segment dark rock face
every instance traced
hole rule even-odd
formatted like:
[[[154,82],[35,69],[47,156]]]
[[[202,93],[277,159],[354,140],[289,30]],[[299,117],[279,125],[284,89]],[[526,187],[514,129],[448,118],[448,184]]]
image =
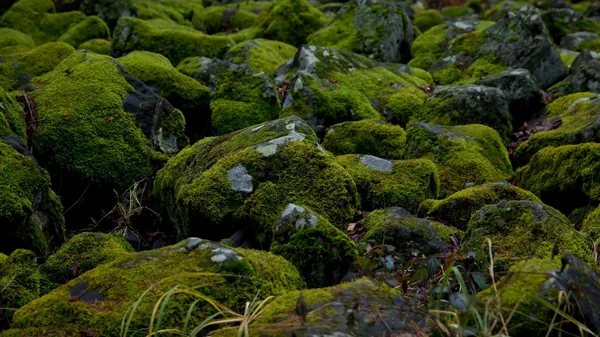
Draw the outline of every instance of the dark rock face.
[[[562,81],[549,89],[555,96],[563,96],[572,93],[589,91],[596,92],[600,92],[600,54],[589,50],[583,50],[576,58],[570,68],[570,74]]]
[[[591,32],[587,32],[578,32],[567,35],[561,38],[560,43],[560,47],[565,49],[572,50],[577,50],[577,47],[583,43],[588,41],[592,41],[600,39],[600,35]]]

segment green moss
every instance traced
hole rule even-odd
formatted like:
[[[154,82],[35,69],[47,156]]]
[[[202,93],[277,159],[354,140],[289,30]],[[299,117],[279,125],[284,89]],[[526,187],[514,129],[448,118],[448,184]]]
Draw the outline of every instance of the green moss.
[[[93,233],[87,232],[75,236],[66,243],[54,254],[47,259],[45,263],[40,266],[39,270],[50,283],[54,283],[55,287],[64,284],[80,275],[101,265],[109,263],[133,251],[133,248],[123,239],[117,236],[100,233]],[[43,295],[52,289],[46,288],[43,293]]]
[[[26,34],[30,35],[37,44],[55,41],[77,24],[85,20],[86,16],[81,12],[72,11],[74,12],[55,13],[54,3],[50,0],[21,0],[11,7],[0,19],[0,26],[11,28]]]
[[[416,13],[414,18],[413,23],[422,33],[424,33],[433,27],[443,23],[444,20],[442,15],[438,10],[429,9]]]
[[[580,53],[560,53],[561,60],[565,67],[570,67],[579,54]]]
[[[10,325],[14,313],[14,309],[18,309],[40,296],[40,275],[37,269],[36,255],[31,251],[18,249],[8,256],[1,254],[0,255],[0,273],[0,307],[12,309],[0,313],[0,320],[7,320]]]
[[[585,217],[581,231],[586,234],[590,236],[594,241],[598,241],[600,238],[600,207],[597,207]]]
[[[261,298],[304,287],[304,283],[295,268],[282,258],[265,252],[240,249],[233,250],[204,240],[196,249],[186,249],[186,242],[156,250],[122,256],[112,263],[95,268],[16,311],[12,327],[24,336],[35,336],[41,333],[53,335],[58,334],[71,337],[79,335],[82,330],[104,336],[119,335],[124,312],[149,288],[147,295],[140,301],[129,327],[130,331],[147,328],[151,313],[158,298],[176,285],[193,287],[203,286],[198,290],[237,312],[242,312],[246,301],[250,301],[259,293]],[[194,300],[180,293],[172,297],[167,306],[162,322],[164,327],[181,329],[189,306]],[[214,308],[204,301],[199,301],[189,323],[196,325],[214,312]],[[236,275],[229,278],[223,274]]]
[[[215,99],[211,101],[210,106],[212,113],[212,125],[217,135],[221,135],[242,129],[248,126],[257,124],[264,121],[272,120],[277,118],[278,112],[274,107],[266,106],[260,103],[238,101],[234,101],[225,99]]]
[[[436,163],[440,179],[440,196],[445,197],[463,189],[469,185],[502,181],[513,172],[507,152],[497,132],[490,128],[482,125],[469,125],[449,127],[418,124],[407,131],[407,144],[405,148],[405,158],[428,158]]]
[[[243,9],[233,9],[226,6],[211,6],[206,8],[199,15],[194,15],[193,22],[196,28],[208,34],[214,34],[235,29],[239,29],[241,30],[253,26],[257,19],[258,15],[250,11]]]
[[[498,21],[508,16],[508,12],[514,12],[522,7],[526,6],[526,3],[518,1],[501,1],[496,3],[492,6],[484,11],[479,17],[484,20]]]
[[[573,9],[581,13],[585,13],[592,3],[591,1],[580,1],[582,2],[575,3],[571,6]]]
[[[413,42],[411,49],[411,52],[414,58],[407,64],[410,66],[425,69],[429,69],[432,64],[443,55],[445,49],[448,44],[447,29],[449,27],[445,24],[435,26],[416,38]]]
[[[76,47],[88,40],[95,39],[105,39],[110,37],[110,32],[108,27],[102,19],[96,16],[90,16],[72,27],[57,40],[60,42],[64,42]]]
[[[87,41],[79,45],[78,49],[81,49],[88,50],[95,53],[99,54],[108,55],[110,54],[110,49],[111,43],[109,40],[103,39],[94,39]]]
[[[470,7],[464,6],[446,6],[441,9],[441,13],[444,17],[453,18],[458,18],[467,15],[473,14],[475,12]]]
[[[400,92],[389,96],[389,100],[386,106],[391,113],[393,122],[405,126],[407,125],[414,114],[420,111],[428,96],[426,94],[417,92],[411,92],[408,90],[399,89]]]
[[[262,30],[258,27],[255,26],[241,30],[238,32],[230,34],[225,35],[229,37],[236,43],[240,43],[261,37],[262,33]]]
[[[19,247],[33,250],[38,254],[44,254],[49,247],[48,240],[52,237],[52,246],[58,245],[64,241],[64,219],[62,215],[62,207],[58,198],[50,188],[50,179],[47,172],[38,166],[33,157],[21,154],[6,142],[0,140],[0,184],[3,188],[0,194],[0,226],[4,234],[0,238],[0,251],[5,252],[11,252]]]
[[[585,41],[578,45],[575,50],[580,51],[582,51],[586,49],[596,52],[600,52],[600,39],[596,39],[598,40]],[[573,59],[575,58],[574,56]]]
[[[507,270],[510,265],[514,263],[515,258],[528,258],[532,257],[543,258],[552,256],[553,249],[556,245],[560,248],[562,253],[571,253],[587,261],[591,261],[590,246],[572,226],[566,217],[557,210],[546,205],[532,201],[520,200],[507,201],[503,200],[497,204],[484,207],[474,214],[468,224],[463,243],[463,250],[480,250],[485,238],[490,238],[493,244],[493,251],[496,270]]]
[[[324,26],[327,20],[322,12],[313,6],[306,0],[280,0],[273,3],[262,11],[257,22],[257,26],[263,30],[262,37],[268,39],[280,41],[295,46],[299,46],[306,43],[309,35]]]
[[[367,154],[388,159],[401,159],[406,139],[406,132],[400,126],[396,126],[373,120],[364,120],[355,122],[346,122],[335,125],[329,128],[323,141],[324,148],[337,155],[350,154]]]
[[[465,230],[470,219],[472,214],[486,205],[495,204],[503,200],[529,200],[537,202],[541,202],[535,195],[530,192],[508,184],[500,183],[488,183],[461,190],[441,200],[427,200],[419,206],[419,214],[426,215],[441,222]]]
[[[485,40],[485,33],[480,31],[475,31],[460,35],[454,39],[450,41],[450,46],[452,53],[463,53],[467,55],[472,55],[477,52],[478,49]]]
[[[297,48],[282,42],[262,39],[257,39],[244,42],[237,45],[226,54],[225,58],[237,64],[247,63],[252,70],[257,72],[262,71],[270,76],[274,75],[278,67],[294,57],[297,51]]]
[[[128,17],[121,17],[118,22],[113,35],[115,37],[112,42],[111,51],[112,55],[122,55],[136,50],[153,52],[161,54],[167,57],[173,64],[177,64],[186,57],[196,56],[217,57],[223,56],[235,43],[232,39],[222,36],[212,36],[201,33],[191,28],[171,23],[158,19],[146,21]]]
[[[15,99],[1,88],[0,89],[0,137],[3,137],[13,135],[20,139],[21,141],[26,142],[26,126],[25,119],[22,114],[23,109],[15,100]]]
[[[36,44],[30,36],[10,28],[0,28],[0,56],[13,54],[20,51],[27,49],[34,48]]]
[[[390,167],[391,171],[383,171],[368,167],[365,162],[373,158],[356,155],[337,156],[338,161],[354,179],[361,197],[363,209],[372,210],[377,208],[397,206],[409,209],[413,208],[422,201],[429,198],[437,198],[439,191],[439,179],[435,165],[429,160],[425,159],[403,160],[390,162],[386,161]]]

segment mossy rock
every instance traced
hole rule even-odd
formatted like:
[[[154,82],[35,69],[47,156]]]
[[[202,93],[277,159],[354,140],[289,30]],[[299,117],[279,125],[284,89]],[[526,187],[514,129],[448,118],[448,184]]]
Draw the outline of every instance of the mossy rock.
[[[84,273],[101,265],[109,263],[132,252],[133,248],[123,239],[114,235],[100,233],[84,232],[73,237],[67,242],[55,253],[48,258],[39,268],[40,272],[48,283],[43,291],[44,294],[57,287],[79,276]]]
[[[23,142],[27,142],[26,135],[26,124],[25,119],[22,114],[23,113],[23,109],[15,100],[12,96],[1,88],[0,89],[0,137],[14,136]]]
[[[183,131],[185,123],[182,113],[144,84],[127,73],[125,69],[113,59],[107,56],[78,51],[66,59],[52,71],[38,78],[34,83],[39,89],[30,94],[29,99],[35,102],[38,125],[33,143],[37,158],[44,167],[48,169],[54,181],[61,186],[61,196],[64,202],[71,204],[79,200],[86,189],[95,196],[86,198],[89,206],[98,211],[100,205],[112,209],[113,188],[120,193],[135,183],[153,174],[167,159],[166,153],[174,153],[189,143]],[[80,210],[85,214],[85,203],[78,203]]]
[[[576,58],[579,54],[578,52],[571,51],[563,49],[560,49],[560,54],[561,60],[567,69],[570,69],[570,67]]]
[[[226,6],[213,5],[204,9],[198,14],[194,13],[194,17],[192,21],[196,29],[208,34],[216,34],[222,32],[234,30],[240,30],[251,27],[254,25],[257,20],[258,16],[257,14],[245,9]]]
[[[20,0],[13,5],[9,10],[0,17],[0,26],[14,29],[30,36],[34,40],[36,44],[42,44],[48,42],[54,42],[78,24],[86,19],[86,14],[76,11],[56,13],[54,3],[50,0]]]
[[[427,200],[422,203],[419,208],[418,215],[422,216],[426,216],[446,224],[460,229],[465,230],[472,214],[486,205],[495,204],[503,200],[528,200],[538,202],[542,202],[534,194],[515,186],[504,183],[487,183],[480,185],[471,187],[457,192],[441,200]]]
[[[81,49],[88,50],[95,53],[105,55],[110,55],[110,51],[111,41],[104,39],[94,39],[86,41],[79,45],[78,49]]]
[[[505,0],[503,1],[499,1],[491,6],[486,7],[485,11],[480,15],[481,19],[486,20],[498,21],[507,17],[511,13],[515,13],[521,8],[527,6],[527,2],[517,1],[509,1]]]
[[[399,126],[388,124],[381,121],[373,120],[363,120],[354,122],[346,122],[334,125],[328,129],[322,145],[327,150],[337,155],[352,154],[364,154],[389,159],[402,159],[403,155],[403,149],[406,142],[406,131]]]
[[[357,248],[354,242],[340,229],[332,225],[322,217],[308,209],[294,204],[287,204],[274,227],[273,242],[270,248],[272,253],[282,256],[296,267],[307,283],[308,287],[313,288],[338,284],[347,273],[351,265],[358,256]]]
[[[589,50],[584,50],[577,55],[570,66],[570,74],[564,79],[547,90],[556,98],[575,93],[591,91],[598,93],[600,92],[600,54]]]
[[[290,59],[293,58],[297,51],[297,48],[282,42],[263,39],[255,39],[238,44],[234,47],[225,55],[225,59],[235,64],[241,64],[246,63],[252,71],[259,72],[264,72],[270,76],[274,75],[278,68]]]
[[[16,30],[9,28],[0,28],[0,56],[8,55],[13,54],[17,52],[28,50],[34,48],[36,45],[32,38],[28,35],[20,32]]]
[[[478,124],[486,125],[497,131],[500,136],[506,141],[512,131],[511,116],[505,95],[500,89],[489,87],[473,85],[466,85],[464,86],[446,86],[438,87],[434,93],[425,103],[419,112],[414,114],[411,119],[410,125],[416,122],[421,122],[451,126],[455,125]]]
[[[554,248],[558,246],[562,253],[571,253],[587,261],[591,261],[590,245],[578,231],[574,229],[565,216],[557,210],[544,204],[528,200],[503,200],[496,204],[486,206],[473,214],[467,226],[463,242],[463,250],[468,251],[479,251],[487,238],[491,239],[496,270],[505,270],[519,258],[528,258],[532,257],[543,258],[552,256]]]
[[[418,28],[421,33],[424,33],[433,27],[443,23],[444,22],[444,18],[441,13],[437,10],[432,9],[428,9],[419,12],[415,14],[415,17],[412,23]]]
[[[415,108],[428,97],[419,86],[427,86],[427,82],[417,77],[376,62],[365,57],[348,51],[312,46],[302,46],[294,58],[277,70],[276,85],[285,88],[282,103],[282,116],[295,115],[305,119],[318,134],[322,134],[327,127],[341,122],[368,119],[381,120],[385,114],[389,119],[409,118]]]
[[[600,237],[600,207],[597,207],[590,212],[585,218],[582,225],[581,231],[586,234],[590,236],[596,242]]]
[[[287,117],[219,137],[205,138],[171,158],[164,168],[158,172],[154,187],[166,213],[176,227],[179,238],[196,233],[218,240],[229,236],[239,230],[247,230],[268,242],[272,233],[272,228],[289,202],[309,208],[322,216],[337,228],[345,229],[348,223],[356,214],[359,202],[355,184],[351,177],[333,158],[320,148],[316,137],[308,125],[297,117]]]
[[[130,322],[129,331],[148,328],[151,313],[158,298],[176,285],[192,287],[202,286],[200,292],[238,312],[243,312],[244,305],[259,293],[262,298],[305,287],[304,283],[295,268],[282,258],[265,252],[231,248],[196,238],[190,238],[175,245],[156,250],[125,255],[109,264],[102,265],[81,275],[73,280],[23,307],[15,313],[11,329],[1,334],[6,335],[36,336],[40,334],[70,336],[79,336],[83,333],[90,333],[100,336],[119,336],[124,315],[133,304],[140,299]],[[163,327],[182,329],[185,316],[194,299],[184,294],[179,294],[171,297],[162,320]],[[197,325],[208,316],[215,313],[215,309],[204,301],[200,301],[192,314],[190,324]]]
[[[69,29],[68,31],[59,37],[58,42],[64,42],[76,47],[89,40],[94,39],[105,39],[110,37],[110,32],[108,27],[102,19],[96,16],[90,16]]]
[[[71,46],[63,42],[50,42],[30,50],[17,53],[0,59],[0,87],[8,91],[28,88],[32,78],[42,75],[52,70],[61,62],[73,53],[76,50]]]
[[[113,35],[111,54],[116,57],[135,51],[148,51],[161,54],[168,58],[173,64],[177,64],[185,58],[193,56],[220,57],[236,44],[231,38],[224,36],[212,36],[204,34],[189,27],[158,19],[148,20],[142,20],[129,17],[121,17],[118,22]]]
[[[400,63],[410,61],[410,48],[415,36],[414,28],[410,20],[400,5],[393,3],[373,3],[364,0],[348,1],[327,26],[311,35],[308,39],[308,44],[336,49],[342,49],[365,55],[369,58],[384,62]]]
[[[355,281],[328,288],[289,292],[279,297],[267,305],[261,315],[250,327],[249,332],[251,336],[268,337],[282,337],[304,333],[316,336],[343,335],[365,337],[389,333],[398,334],[414,332],[413,327],[427,327],[427,319],[420,309],[407,298],[402,297],[397,291],[376,281],[364,277]],[[302,322],[296,312],[296,304],[301,295],[308,309],[306,322]],[[233,329],[218,331],[212,335],[216,337],[235,336],[237,332]]]
[[[585,15],[569,8],[553,8],[546,11],[542,14],[542,17],[550,35],[555,43],[559,44],[564,36],[578,32],[588,32],[600,34],[600,23],[599,23],[591,18],[585,17]]]
[[[577,208],[589,205],[591,200],[597,202],[600,198],[600,192],[597,181],[597,175],[600,168],[600,144],[594,143],[585,143],[576,145],[568,145],[543,148],[534,155],[526,166],[519,168],[516,172],[516,178],[522,187],[534,193],[545,203],[561,210],[566,214]]]
[[[405,147],[405,159],[427,158],[436,163],[440,181],[440,197],[444,198],[467,187],[488,182],[500,182],[513,173],[506,149],[496,131],[486,126],[476,124],[451,127],[418,123],[407,131],[407,143]]]
[[[354,179],[362,202],[362,209],[371,210],[379,208],[396,206],[411,209],[423,200],[431,198],[437,198],[439,191],[439,179],[435,164],[427,159],[402,160],[392,161],[368,155],[354,155],[337,156],[338,161]]]
[[[533,134],[524,142],[515,149],[513,156],[513,161],[520,166],[526,164],[529,159],[539,151],[544,148],[550,146],[557,146],[573,144],[578,144],[595,141],[600,130],[600,100],[597,94],[588,92],[584,92],[561,97],[552,102],[546,109],[546,117],[550,122],[560,120],[561,124],[555,129],[537,132]]]
[[[452,20],[456,20],[463,17],[468,16],[474,13],[474,10],[467,6],[444,6],[441,10],[441,14],[446,18]],[[457,20],[460,21],[462,20]]]
[[[18,309],[30,302],[36,299],[40,296],[40,274],[37,268],[36,254],[30,250],[18,249],[7,256],[0,253],[0,290],[0,307],[9,309],[0,313],[0,331],[10,326],[14,312],[14,309]]]
[[[568,34],[560,39],[560,48],[569,50],[574,51],[581,51],[585,49],[589,49],[596,52],[600,51],[597,47],[600,39],[600,35],[595,33],[587,32],[578,32],[574,33]]]
[[[167,58],[159,54],[143,51],[135,51],[117,60],[132,75],[142,81],[147,85],[155,89],[158,94],[166,99],[176,108],[180,109],[185,117],[186,127],[186,134],[192,139],[199,139],[201,134],[205,131],[210,122],[210,93],[209,88],[196,81],[192,78],[180,73],[171,63]]]
[[[361,242],[368,243],[373,246],[384,245],[392,245],[401,256],[408,259],[414,256],[427,256],[447,252],[446,244],[449,243],[452,236],[461,232],[455,228],[449,227],[437,222],[427,219],[417,218],[404,209],[397,207],[393,207],[371,212],[367,217],[359,223],[366,230],[366,234],[361,238]]]
[[[283,42],[298,47],[306,43],[309,35],[324,26],[327,21],[325,15],[306,0],[279,0],[274,2],[262,11],[256,24],[262,31],[260,35],[264,38]]]

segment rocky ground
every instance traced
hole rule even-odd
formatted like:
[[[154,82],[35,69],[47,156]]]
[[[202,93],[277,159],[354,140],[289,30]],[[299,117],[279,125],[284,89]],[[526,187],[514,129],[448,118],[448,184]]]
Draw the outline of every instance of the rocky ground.
[[[0,337],[254,336],[599,336],[600,325],[599,233],[600,229],[600,2],[567,0],[462,1],[356,0],[340,3],[323,0],[225,1],[205,0],[0,0]]]

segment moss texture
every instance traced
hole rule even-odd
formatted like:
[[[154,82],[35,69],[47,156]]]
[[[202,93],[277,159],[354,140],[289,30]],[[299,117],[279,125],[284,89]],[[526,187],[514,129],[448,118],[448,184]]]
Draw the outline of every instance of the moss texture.
[[[103,20],[96,16],[90,16],[72,27],[65,33],[59,37],[58,42],[64,42],[69,44],[76,48],[86,41],[93,39],[105,39],[110,37],[110,32],[108,27]]]
[[[109,40],[103,39],[94,39],[86,41],[79,45],[78,49],[81,49],[88,50],[95,53],[105,55],[110,55],[110,49],[111,43]]]
[[[40,274],[37,269],[36,254],[29,250],[18,249],[8,256],[4,255],[0,253],[0,290],[0,306],[3,308],[18,309],[30,302],[38,298],[40,294]],[[0,315],[0,320],[4,321],[10,325],[15,310],[4,310]]]
[[[436,26],[443,23],[444,19],[441,13],[437,10],[432,9],[428,9],[419,12],[415,14],[415,19],[414,17],[413,24],[423,33]]]
[[[435,164],[427,159],[421,159],[390,161],[372,156],[347,155],[338,157],[337,160],[353,178],[356,183],[362,202],[362,209],[372,210],[379,208],[396,206],[411,209],[423,200],[431,198],[437,198],[439,191],[439,180]]]
[[[306,0],[280,0],[273,3],[262,11],[257,21],[257,25],[262,31],[262,37],[272,40],[280,41],[295,46],[299,46],[306,43],[308,36],[325,25],[326,21],[325,15]]]
[[[9,28],[0,28],[0,56],[9,55],[19,51],[30,49],[35,47],[36,45],[32,38],[28,35],[20,32],[16,30]]]
[[[18,334],[25,336],[36,336],[40,334],[71,336],[79,336],[82,332],[105,336],[118,336],[124,313],[148,289],[147,294],[140,302],[131,322],[129,332],[147,328],[151,313],[157,299],[175,285],[193,286],[203,286],[200,291],[215,300],[239,312],[243,312],[245,301],[251,301],[258,293],[264,297],[304,287],[304,283],[295,268],[282,258],[269,253],[240,249],[232,249],[199,239],[192,238],[175,245],[156,250],[126,255],[109,264],[93,269],[25,306],[15,313],[13,324],[5,335]],[[181,294],[172,296],[162,321],[163,327],[182,329],[188,307],[193,301],[190,297]],[[202,300],[197,305],[190,322],[195,325],[214,312],[214,308]]]
[[[405,147],[405,159],[427,158],[436,163],[440,181],[440,196],[444,198],[466,187],[487,182],[496,182],[503,181],[507,176],[512,174],[512,169],[507,152],[497,132],[487,126],[474,124],[450,127],[446,126],[440,126],[418,123],[407,131],[407,143]]]
[[[120,56],[135,51],[148,51],[161,54],[168,58],[173,64],[177,64],[186,57],[196,56],[217,57],[223,56],[235,43],[231,38],[224,36],[212,36],[204,34],[189,27],[172,23],[159,19],[155,19],[146,21],[129,17],[121,17],[113,33],[111,52],[113,56]]]
[[[258,17],[258,15],[248,9],[240,8],[236,8],[229,6],[211,6],[206,8],[197,14],[195,12],[192,21],[196,29],[200,30],[208,34],[214,34],[233,30],[237,29],[240,30],[251,27],[254,25]]]
[[[552,256],[553,249],[556,245],[564,253],[571,253],[587,261],[591,261],[590,246],[580,233],[574,229],[565,216],[557,210],[549,206],[532,201],[524,200],[515,200],[509,201],[503,200],[497,204],[485,206],[473,215],[467,226],[464,238],[463,249],[476,251],[481,248],[485,238],[491,238],[493,245],[493,251],[496,270],[507,270],[509,266],[515,263],[517,258],[543,258]]]
[[[472,214],[486,205],[495,204],[503,200],[528,200],[538,202],[542,202],[533,193],[511,185],[502,183],[488,183],[461,190],[441,200],[427,200],[420,205],[419,210],[419,215],[427,216],[460,229],[465,230]]]
[[[380,121],[372,120],[363,120],[361,121],[340,123],[333,126],[328,129],[322,145],[327,150],[337,155],[352,154],[365,154],[387,159],[402,159],[404,146],[406,142],[406,132],[400,126],[388,124]]]
[[[0,192],[0,222],[3,234],[0,239],[0,252],[9,253],[18,248],[32,249],[37,254],[44,254],[49,247],[49,239],[53,246],[58,245],[64,241],[65,237],[64,221],[61,203],[55,194],[50,188],[50,178],[45,170],[39,167],[29,153],[23,154],[29,150],[16,138],[5,138],[0,140],[0,184],[3,188]]]
[[[285,205],[292,203],[305,206],[318,213],[338,228],[345,228],[347,222],[355,216],[359,201],[354,182],[349,174],[329,155],[320,149],[314,134],[308,125],[297,117],[287,117],[223,136],[203,139],[171,159],[157,175],[155,190],[167,213],[176,226],[179,237],[186,237],[191,234],[197,234],[208,238],[223,239],[243,227],[257,234],[262,233],[268,238]]]
[[[278,67],[294,57],[297,51],[297,48],[288,44],[278,41],[274,41],[263,39],[256,39],[237,44],[225,56],[225,58],[236,64],[247,63],[251,70],[258,72],[262,71],[270,76],[274,75]]]
[[[0,137],[4,137],[12,135],[17,137],[20,141],[26,142],[26,126],[25,119],[22,114],[23,109],[15,100],[12,96],[1,88],[0,89]]]

